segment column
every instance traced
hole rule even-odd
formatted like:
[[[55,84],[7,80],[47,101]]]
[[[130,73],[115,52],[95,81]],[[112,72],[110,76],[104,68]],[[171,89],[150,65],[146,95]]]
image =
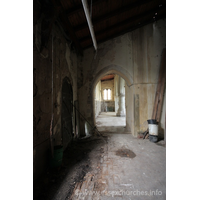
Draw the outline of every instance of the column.
[[[118,102],[119,107],[116,115],[120,117],[125,116],[125,80],[123,78],[119,77],[118,86],[118,91],[119,97],[118,95],[119,101]]]
[[[118,108],[118,87],[119,77],[116,73],[114,80],[114,84],[115,96],[115,111],[117,114]]]

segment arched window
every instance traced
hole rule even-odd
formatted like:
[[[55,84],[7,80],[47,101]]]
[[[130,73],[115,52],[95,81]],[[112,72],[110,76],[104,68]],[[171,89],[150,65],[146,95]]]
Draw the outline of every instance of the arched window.
[[[111,89],[108,89],[108,100],[111,100]]]
[[[111,100],[111,89],[104,89],[103,93],[104,91],[104,100]]]

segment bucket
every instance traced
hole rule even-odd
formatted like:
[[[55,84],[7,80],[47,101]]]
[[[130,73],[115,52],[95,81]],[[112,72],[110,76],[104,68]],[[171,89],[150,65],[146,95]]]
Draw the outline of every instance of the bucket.
[[[148,124],[157,124],[157,121],[155,119],[146,120],[148,121]]]
[[[149,135],[149,140],[152,142],[157,142],[158,140],[158,124],[156,120],[152,119],[148,120],[146,121],[148,121]]]
[[[149,134],[151,135],[158,136],[158,125],[154,124],[150,124],[148,125],[149,129]]]
[[[63,157],[63,146],[59,145],[58,146],[54,146],[54,155],[53,159],[51,156],[50,161],[50,165],[52,168],[59,167],[61,166]]]

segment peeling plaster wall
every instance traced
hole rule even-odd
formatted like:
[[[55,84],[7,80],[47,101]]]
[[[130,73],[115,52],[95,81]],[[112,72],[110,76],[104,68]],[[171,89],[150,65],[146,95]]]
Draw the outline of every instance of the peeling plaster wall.
[[[166,24],[165,20],[160,20],[156,22],[145,26],[136,30],[110,40],[100,44],[98,44],[97,56],[93,48],[86,49],[78,71],[80,79],[78,87],[79,99],[79,106],[81,111],[90,123],[94,125],[93,104],[92,99],[95,85],[103,75],[109,72],[116,73],[125,79],[126,83],[126,96],[125,100],[126,112],[126,131],[130,131],[135,137],[140,132],[142,132],[147,126],[146,120],[151,118],[157,84],[162,51],[166,46]],[[79,126],[83,127],[84,123],[84,119]]]
[[[40,52],[41,29],[41,15],[39,13],[39,4],[34,6],[38,8],[34,10],[33,43],[33,149],[33,173],[34,179],[38,178],[46,168],[49,162],[48,157],[48,152],[50,148],[50,125],[52,114],[52,105],[54,117],[53,124],[53,139],[54,145],[58,145],[62,143],[61,121],[62,99],[62,87],[63,79],[67,76],[73,89],[73,101],[77,100],[77,67],[78,59],[75,53],[70,49],[69,45],[66,40],[63,36],[59,28],[54,23],[48,43],[48,46],[45,52]],[[52,71],[53,73],[53,91],[52,88]],[[53,105],[52,102],[52,90],[53,92]],[[53,57],[52,54],[52,47],[53,49]],[[53,37],[53,44],[52,41],[52,35]]]

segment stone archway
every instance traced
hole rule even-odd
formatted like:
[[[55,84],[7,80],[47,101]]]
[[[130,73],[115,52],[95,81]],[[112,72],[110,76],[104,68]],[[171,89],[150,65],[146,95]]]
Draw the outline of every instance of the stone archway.
[[[95,92],[95,88],[97,84],[103,75],[109,74],[113,73],[118,75],[124,79],[126,83],[127,88],[130,88],[133,83],[133,77],[123,68],[119,66],[115,65],[109,65],[98,72],[92,82],[91,89],[92,94],[91,96],[92,100],[93,118],[94,124],[96,124],[95,113],[94,98]],[[126,132],[132,132],[133,135],[133,130],[131,122],[133,122],[133,116],[132,112],[133,108],[131,104],[132,101],[128,101],[127,99],[128,106],[129,108],[126,112],[130,119],[126,120],[126,124],[128,125],[126,128]],[[132,96],[132,92],[130,95],[129,93],[130,99]]]
[[[129,86],[130,87],[133,83],[133,78],[127,71],[127,70],[117,65],[110,65],[106,67],[105,67],[97,73],[92,83],[92,89],[94,89],[97,83],[103,75],[106,75],[108,73],[112,73],[117,74],[123,78],[126,82],[127,86]]]

